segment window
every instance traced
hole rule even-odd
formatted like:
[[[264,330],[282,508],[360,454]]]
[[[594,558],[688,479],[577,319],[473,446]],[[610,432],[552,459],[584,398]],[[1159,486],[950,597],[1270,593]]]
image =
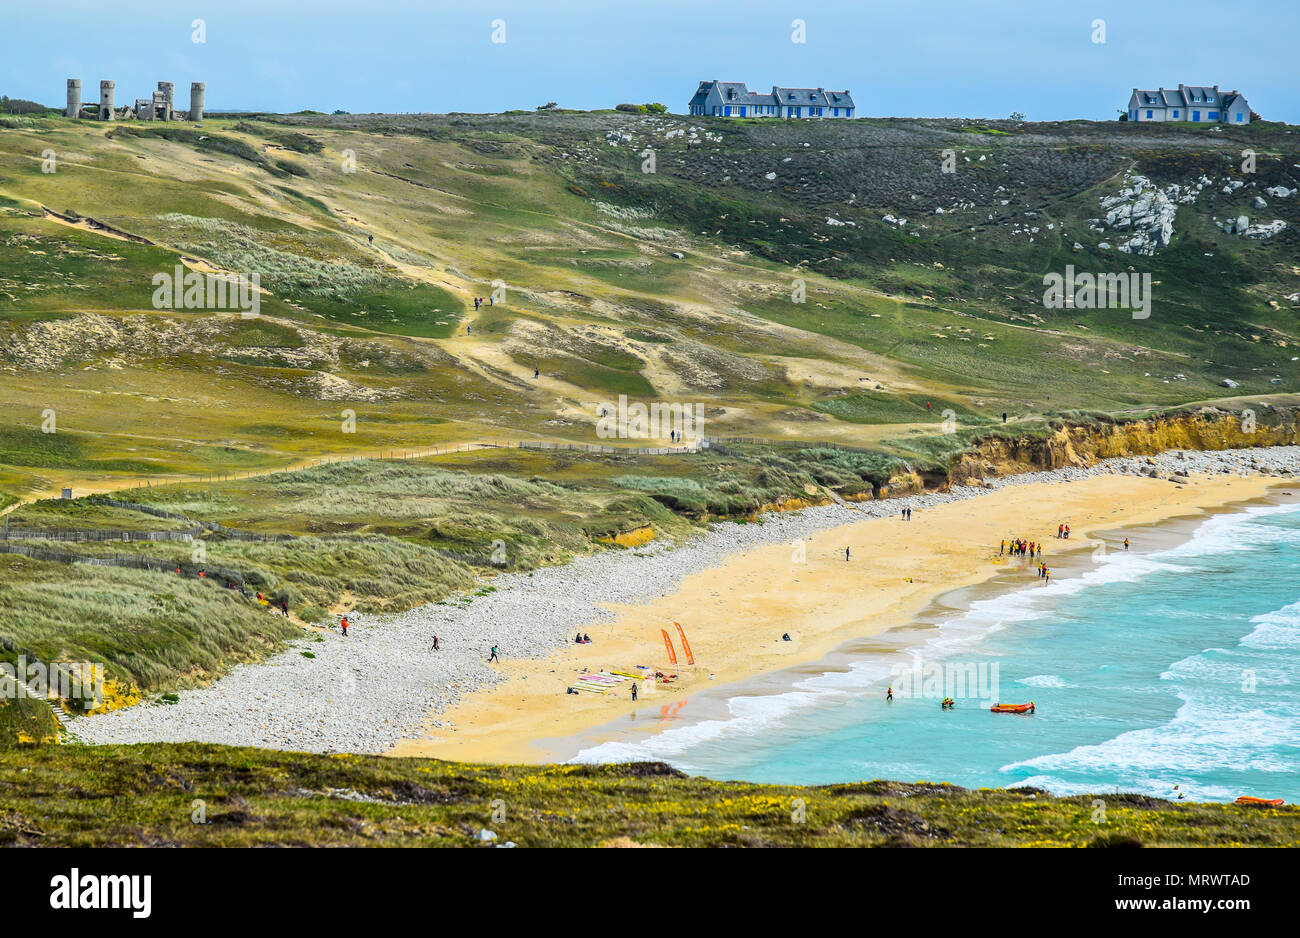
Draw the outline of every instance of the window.
[[[1213,121],[1217,121],[1219,116],[1217,111],[1209,111],[1208,119]]]
[[[1242,113],[1238,112],[1235,116],[1236,122],[1241,122],[1243,117]]]
[[[724,116],[731,116],[731,112],[732,110],[731,106],[727,105],[728,106],[724,106]]]
[[[741,106],[739,110],[740,112],[739,116],[744,117],[746,116],[746,107]]]
[[[1172,115],[1175,120],[1179,119],[1179,113],[1180,113],[1178,109],[1174,109],[1173,111],[1173,115]]]
[[[1152,119],[1153,113],[1154,112],[1150,109],[1149,108],[1146,112],[1146,117],[1148,120]]]

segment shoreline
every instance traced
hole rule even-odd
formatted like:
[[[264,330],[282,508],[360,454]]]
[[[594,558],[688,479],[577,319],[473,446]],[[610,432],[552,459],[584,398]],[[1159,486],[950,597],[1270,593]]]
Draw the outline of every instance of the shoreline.
[[[990,479],[985,486],[765,515],[759,523],[721,522],[680,543],[588,555],[560,566],[484,579],[478,592],[388,616],[355,615],[348,638],[329,632],[300,639],[265,662],[240,666],[205,688],[181,691],[175,705],[142,705],[71,722],[70,730],[87,743],[198,741],[302,751],[382,753],[489,762],[544,761],[546,753],[532,741],[569,736],[627,714],[628,698],[565,694],[579,668],[629,668],[639,663],[678,671],[684,680],[643,702],[675,703],[694,691],[822,658],[845,640],[876,635],[917,615],[937,596],[990,578],[985,559],[973,560],[972,547],[1012,535],[1045,539],[1049,566],[1061,549],[1046,529],[1068,519],[1077,542],[1087,533],[1255,497],[1277,484],[1300,484],[1268,473],[1300,471],[1300,447],[1267,447],[1242,450],[1171,452],[1155,457],[1123,457],[1096,464]],[[693,673],[667,665],[660,627],[675,635],[674,621],[682,622],[700,663]],[[1194,473],[1184,484],[1147,477],[1158,469]],[[499,645],[505,661],[494,668],[485,662],[491,645]],[[807,564],[792,564],[793,545],[804,542]],[[575,629],[591,633],[593,645],[573,645]],[[917,510],[909,526],[897,519],[904,506]],[[843,562],[844,538],[854,549],[850,563]],[[436,634],[442,651],[429,647]],[[796,641],[779,641],[787,630]]]
[[[708,686],[697,693],[689,716],[634,713],[630,722],[616,720],[563,737],[534,741],[545,750],[549,761],[603,763],[611,760],[598,757],[578,759],[582,754],[608,744],[636,746],[645,744],[661,733],[714,721],[728,722],[734,717],[729,704],[738,698],[750,699],[805,693],[804,681],[839,674],[851,674],[864,665],[890,666],[908,655],[925,654],[930,640],[940,636],[942,626],[968,615],[977,603],[1009,596],[1040,585],[1012,569],[996,572],[986,580],[940,593],[914,619],[873,636],[848,639],[816,661],[805,661],[771,672],[762,673],[718,687]],[[1092,539],[1058,555],[1053,581],[1068,582],[1096,569],[1090,548],[1100,540],[1108,553],[1122,553],[1124,538],[1132,539],[1137,555],[1168,551],[1192,540],[1201,526],[1218,515],[1235,514],[1254,506],[1300,504],[1300,488],[1282,493],[1274,487],[1258,496],[1213,506],[1143,524],[1125,524],[1092,533]],[[870,686],[883,685],[878,675],[862,677]],[[669,762],[667,755],[656,754],[649,757]],[[986,636],[980,633],[972,640],[981,642]],[[948,657],[946,652],[938,652],[939,660]]]
[[[566,758],[618,732],[613,723],[661,710],[661,727],[693,714],[699,702],[731,697],[739,684],[773,681],[774,675],[826,661],[852,643],[891,644],[904,627],[918,624],[943,598],[981,589],[1001,579],[1002,567],[993,563],[1000,526],[1014,525],[1015,535],[1037,540],[1043,530],[1048,567],[1093,549],[1097,532],[1148,526],[1228,510],[1266,496],[1288,480],[1197,475],[1183,485],[1123,475],[1100,475],[1076,482],[1055,498],[1056,481],[1026,482],[982,497],[918,511],[910,526],[892,514],[826,530],[808,545],[806,578],[816,582],[797,628],[783,628],[802,578],[774,548],[756,549],[713,568],[687,575],[674,593],[647,603],[610,606],[615,621],[607,634],[597,635],[600,651],[584,645],[563,649],[541,661],[507,664],[504,685],[472,695],[441,715],[443,726],[430,729],[428,739],[402,741],[389,754],[494,762],[543,762]],[[583,663],[603,658],[607,669],[646,663],[662,667],[664,655],[656,621],[673,631],[672,622],[712,605],[722,605],[722,615],[754,624],[751,628],[713,624],[718,635],[703,636],[686,629],[702,665],[674,688],[641,698],[635,707],[622,688],[618,699],[565,695],[563,686]],[[852,579],[861,541],[865,559],[894,585],[865,592]],[[926,543],[903,545],[901,551],[880,550],[879,543],[903,533]],[[1072,540],[1055,540],[1055,517],[1071,517]],[[943,529],[962,532],[957,550],[942,544]],[[845,567],[840,541],[854,543],[854,556]],[[909,565],[927,572],[903,587]],[[749,654],[717,646],[757,643]],[[746,601],[750,586],[763,590],[757,604]],[[1039,581],[1029,572],[1017,588],[1032,588]],[[990,552],[975,532],[982,528],[994,546]],[[774,641],[789,630],[795,643]],[[631,660],[655,652],[652,661]]]

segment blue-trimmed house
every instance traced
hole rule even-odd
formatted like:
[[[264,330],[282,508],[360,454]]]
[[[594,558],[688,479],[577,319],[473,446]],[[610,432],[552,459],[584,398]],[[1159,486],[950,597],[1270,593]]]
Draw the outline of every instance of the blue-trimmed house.
[[[1176,121],[1180,122],[1246,124],[1250,123],[1251,108],[1244,97],[1239,91],[1221,92],[1217,86],[1191,86],[1180,84],[1176,90],[1158,89],[1153,91],[1134,88],[1128,106],[1128,120],[1135,122],[1155,122]]]
[[[743,82],[724,82],[714,80],[700,82],[698,89],[688,103],[688,113],[693,116],[799,118],[851,118],[855,116],[855,104],[849,91],[829,91],[823,88],[794,88],[773,86],[770,93],[751,92]]]

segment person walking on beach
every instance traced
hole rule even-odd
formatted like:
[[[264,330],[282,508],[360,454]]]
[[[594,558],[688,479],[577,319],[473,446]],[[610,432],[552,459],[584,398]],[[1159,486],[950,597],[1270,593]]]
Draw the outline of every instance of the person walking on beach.
[[[433,636],[432,649],[434,651],[440,651],[440,642],[438,636]]]
[[[1130,543],[1128,538],[1126,536],[1123,543],[1125,551],[1129,550]]]
[[[887,702],[892,702],[893,698],[892,685],[887,688],[887,694],[886,698]]]
[[[846,545],[845,552],[845,559],[847,563],[850,559],[850,548]]]
[[[346,616],[342,616],[340,622],[342,634],[345,638],[347,636],[348,632],[347,633],[349,623]]]
[[[638,691],[637,684],[633,681],[631,689],[631,698],[634,703],[638,697]]]
[[[499,662],[498,651],[498,646],[495,645],[491,647],[490,654],[489,663],[495,661]]]
[[[1059,539],[1063,537],[1064,528],[1064,524],[1058,524],[1058,532],[1057,537]]]

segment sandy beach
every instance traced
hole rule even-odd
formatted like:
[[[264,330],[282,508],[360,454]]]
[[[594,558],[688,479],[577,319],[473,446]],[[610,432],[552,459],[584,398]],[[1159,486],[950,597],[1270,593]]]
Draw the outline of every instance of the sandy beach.
[[[577,734],[637,711],[687,708],[692,693],[819,659],[846,641],[874,636],[911,621],[943,593],[986,582],[1009,568],[998,552],[1001,539],[1016,537],[1043,542],[1047,566],[1063,554],[1094,551],[1093,532],[1150,524],[1252,500],[1295,484],[1275,477],[1192,474],[1180,483],[1131,475],[1097,475],[1072,481],[1031,482],[915,511],[910,522],[897,516],[870,518],[819,531],[800,542],[765,544],[736,554],[714,566],[688,575],[666,593],[641,603],[605,604],[614,621],[584,628],[594,639],[592,645],[571,644],[544,657],[507,660],[495,666],[502,681],[464,695],[456,704],[430,716],[424,737],[401,740],[389,754],[484,762],[543,762],[555,759],[543,742]],[[612,695],[568,694],[565,690],[582,671],[625,670],[644,664],[678,676],[670,685],[641,682],[642,698],[633,704],[628,683]],[[688,666],[673,623],[683,626],[697,663]],[[678,664],[669,662],[660,629],[667,629],[677,647]],[[1020,576],[1031,589],[1039,581],[1029,564]],[[1059,523],[1070,524],[1070,540],[1056,538]]]

